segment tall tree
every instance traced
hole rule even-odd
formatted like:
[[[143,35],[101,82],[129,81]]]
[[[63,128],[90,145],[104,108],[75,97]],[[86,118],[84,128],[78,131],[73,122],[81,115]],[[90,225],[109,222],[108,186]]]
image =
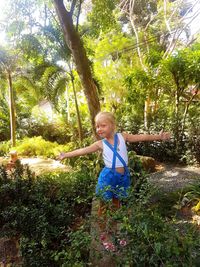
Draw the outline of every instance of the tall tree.
[[[15,106],[14,97],[12,77],[14,70],[15,72],[16,66],[16,57],[13,53],[13,55],[9,54],[7,50],[2,47],[0,47],[0,71],[5,75],[5,79],[7,79],[8,85],[9,96],[9,100],[10,120],[10,125],[11,145],[14,146],[15,146],[16,142],[16,125]]]
[[[94,80],[92,76],[91,66],[89,61],[78,31],[78,24],[82,1],[65,1],[65,4],[71,4],[70,11],[67,11],[63,1],[53,1],[49,0],[43,1],[35,1],[31,0],[27,2],[26,0],[19,0],[15,1],[10,1],[10,5],[12,8],[9,12],[9,17],[11,17],[8,27],[12,41],[20,42],[24,33],[36,36],[42,40],[47,49],[45,55],[48,60],[49,58],[48,48],[49,42],[45,37],[44,28],[51,24],[53,20],[57,21],[55,14],[57,13],[62,28],[65,41],[71,52],[74,60],[77,71],[79,75],[87,102],[93,130],[95,134],[94,118],[100,109],[100,101],[99,103],[97,88]],[[55,53],[56,48],[51,42],[51,47]],[[56,5],[55,12],[52,10],[52,4]],[[72,22],[74,18],[75,22]]]
[[[74,100],[76,111],[79,136],[80,141],[82,141],[83,134],[82,129],[82,125],[76,93],[74,79],[73,71],[74,67],[72,61],[71,53],[68,48],[64,41],[59,25],[50,24],[42,28],[44,32],[46,42],[43,48],[42,41],[35,36],[30,35],[25,35],[23,38],[20,46],[30,63],[34,61],[32,72],[32,77],[35,81],[36,86],[41,92],[41,97],[46,98],[51,102],[58,112],[58,103],[61,96],[64,92],[68,92],[65,87],[69,87],[70,82],[73,92],[74,96]],[[47,53],[49,56],[49,60],[47,61],[46,57],[44,57],[44,53]],[[69,106],[69,99],[67,97],[67,106]],[[39,46],[44,52],[38,51]],[[69,111],[68,109],[68,118],[70,118]],[[45,51],[47,49],[48,52]]]
[[[142,1],[134,0],[120,0],[119,7],[122,13],[128,21],[128,25],[130,25],[135,37],[135,44],[132,49],[136,49],[141,67],[148,75],[153,73],[156,79],[160,71],[162,58],[166,58],[169,57],[175,48],[183,46],[183,42],[181,40],[181,35],[185,31],[188,38],[188,26],[197,15],[199,13],[192,15],[190,20],[186,25],[184,19],[190,12],[197,1],[193,4],[190,4],[190,1],[174,1],[166,0],[162,1],[154,0],[140,0]],[[146,93],[146,97],[144,107],[144,125],[147,130],[148,128],[148,111],[150,111],[150,105],[156,105],[152,101],[148,87]],[[155,93],[159,93],[161,91],[156,89]]]
[[[68,46],[71,51],[80,79],[82,83],[85,95],[87,100],[91,118],[93,130],[95,134],[95,122],[94,120],[96,115],[100,110],[100,104],[98,96],[97,89],[96,85],[92,76],[91,67],[82,42],[79,34],[76,29],[76,27],[73,22],[73,17],[74,9],[78,1],[74,0],[72,2],[70,10],[68,12],[62,0],[53,0],[58,17],[63,31],[65,40]]]
[[[193,47],[184,49],[178,52],[174,55],[172,55],[167,59],[163,61],[163,65],[166,74],[169,73],[171,74],[171,78],[173,82],[173,87],[172,94],[174,94],[175,104],[174,109],[174,113],[176,121],[175,126],[175,133],[177,142],[182,141],[185,130],[185,126],[186,118],[189,108],[192,104],[195,99],[198,100],[199,89],[200,81],[200,50],[198,46]],[[168,75],[168,79],[170,78]]]

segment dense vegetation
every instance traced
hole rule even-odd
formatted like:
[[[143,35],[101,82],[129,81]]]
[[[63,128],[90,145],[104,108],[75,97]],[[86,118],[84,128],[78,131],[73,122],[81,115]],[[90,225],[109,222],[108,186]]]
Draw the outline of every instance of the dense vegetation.
[[[91,261],[90,254],[95,252],[91,247],[91,223],[98,219],[91,215],[91,206],[96,180],[96,169],[91,170],[91,163],[95,158],[84,160],[80,171],[80,161],[77,169],[71,173],[51,174],[35,177],[26,166],[18,165],[14,171],[8,174],[2,166],[0,172],[0,200],[1,236],[16,237],[18,238],[23,259],[22,266],[87,266]],[[199,266],[199,231],[195,225],[179,223],[173,205],[179,203],[181,195],[177,194],[172,198],[168,196],[155,205],[154,198],[158,194],[149,182],[137,158],[132,153],[130,157],[132,184],[132,191],[128,200],[119,211],[109,215],[121,224],[118,234],[112,238],[118,247],[118,252],[110,255],[116,262],[117,266],[131,264],[138,266],[187,266]],[[125,238],[129,244],[123,248],[117,243],[119,238]],[[196,195],[198,190],[196,185]]]
[[[199,35],[191,36],[188,28],[197,14],[192,13],[194,2],[185,1],[180,5],[179,1],[124,1],[118,0],[100,1],[65,1],[63,6],[63,1],[20,1],[10,1],[6,11],[9,20],[5,17],[3,24],[7,39],[7,46],[0,46],[0,79],[1,83],[0,98],[0,142],[11,140],[11,145],[15,145],[16,141],[26,137],[42,136],[46,140],[64,144],[70,141],[82,140],[91,135],[94,124],[94,117],[100,108],[113,111],[117,118],[120,130],[124,130],[132,132],[157,132],[163,129],[172,133],[171,143],[165,149],[170,152],[168,160],[189,163],[199,162],[200,129],[199,102],[200,52]],[[142,154],[146,153],[155,156],[157,152],[150,145],[143,148],[139,145],[136,150]],[[62,6],[63,14],[59,13]],[[69,23],[61,23],[62,20]]]
[[[118,255],[111,255],[119,266],[199,266],[199,232],[196,227],[189,224],[179,225],[173,208],[182,198],[185,193],[190,204],[197,204],[195,211],[199,212],[199,184],[197,183],[187,192],[177,192],[174,197],[168,196],[156,206],[152,202],[154,191],[135,156],[133,150],[138,154],[151,156],[160,161],[177,163],[194,164],[200,163],[200,39],[199,34],[192,36],[190,30],[191,23],[199,13],[192,12],[196,4],[192,1],[178,1],[90,0],[72,1],[52,0],[8,1],[0,27],[5,31],[6,43],[0,46],[0,156],[6,156],[11,149],[16,149],[20,156],[39,156],[55,158],[60,151],[65,151],[90,144],[95,138],[94,116],[100,109],[111,111],[115,114],[119,130],[134,133],[156,133],[163,129],[172,133],[172,138],[167,142],[138,143],[129,145],[133,191],[128,202],[114,216],[121,224],[119,235],[128,239],[128,246],[122,249]],[[97,154],[84,157],[72,159],[65,162],[73,167],[73,171],[65,174],[48,174],[37,177],[26,168],[20,165],[9,174],[2,165],[0,172],[0,227],[1,236],[16,236],[19,240],[24,266],[87,266],[91,260],[89,256],[91,241],[90,226],[93,219],[90,215],[96,179],[102,164]]]

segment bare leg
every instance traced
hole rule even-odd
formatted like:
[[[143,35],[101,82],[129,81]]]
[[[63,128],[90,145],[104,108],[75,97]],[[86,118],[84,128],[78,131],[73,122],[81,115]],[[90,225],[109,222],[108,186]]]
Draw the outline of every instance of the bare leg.
[[[98,211],[99,223],[99,227],[101,232],[105,232],[106,231],[107,217],[107,213],[106,215],[108,207],[105,202],[101,201],[100,202]]]
[[[112,214],[120,208],[121,204],[119,200],[115,198],[113,198],[112,201],[112,205],[110,208],[108,204],[102,201],[100,201],[99,209],[98,210],[99,224],[100,232],[102,233],[106,233],[107,231],[107,236],[109,232],[111,232],[115,233],[117,229],[117,224],[111,217],[111,220],[110,227],[109,227],[111,231],[108,230],[108,222],[109,216],[112,216]],[[108,213],[107,212],[111,211],[111,215],[106,214]]]
[[[117,211],[121,206],[121,204],[119,200],[120,199],[114,198],[112,200],[112,211],[113,213]],[[114,236],[116,235],[117,231],[117,223],[113,218],[112,221],[111,225],[112,229],[112,232]]]
[[[115,198],[112,199],[113,207],[114,211],[118,210],[119,209],[121,205],[119,199]]]

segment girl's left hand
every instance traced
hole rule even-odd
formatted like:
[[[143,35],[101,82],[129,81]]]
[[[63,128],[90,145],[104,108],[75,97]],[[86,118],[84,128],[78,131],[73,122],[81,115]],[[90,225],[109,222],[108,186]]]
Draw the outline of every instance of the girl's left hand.
[[[169,140],[171,138],[171,134],[168,132],[163,132],[163,130],[161,130],[159,134],[160,138],[160,139],[164,141],[165,140]]]

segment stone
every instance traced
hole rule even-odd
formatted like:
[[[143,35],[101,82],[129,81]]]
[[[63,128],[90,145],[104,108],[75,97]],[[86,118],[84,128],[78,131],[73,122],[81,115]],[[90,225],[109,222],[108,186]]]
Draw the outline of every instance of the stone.
[[[142,165],[147,172],[151,173],[156,171],[156,162],[154,158],[146,156],[142,156],[138,155],[137,156],[140,160],[142,164]]]

